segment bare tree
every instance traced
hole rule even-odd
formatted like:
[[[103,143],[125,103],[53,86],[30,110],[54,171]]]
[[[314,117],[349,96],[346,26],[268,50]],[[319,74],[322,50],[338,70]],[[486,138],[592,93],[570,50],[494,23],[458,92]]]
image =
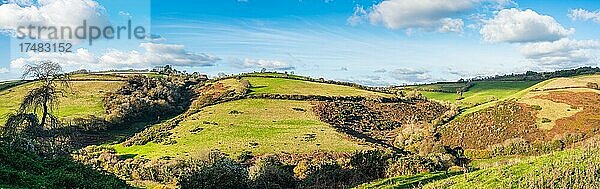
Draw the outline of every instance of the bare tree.
[[[10,115],[6,125],[6,129],[14,129],[10,132],[14,132],[21,126],[29,127],[21,129],[32,129],[31,126],[36,126],[36,128],[42,129],[46,127],[55,127],[60,124],[58,119],[53,113],[59,103],[58,99],[65,94],[65,90],[69,88],[68,81],[68,75],[64,74],[61,66],[57,63],[49,61],[45,61],[32,65],[26,65],[22,78],[23,79],[27,79],[32,78],[42,85],[29,91],[23,100],[15,115]],[[37,118],[41,116],[41,119],[37,123]],[[41,115],[37,115],[41,110]]]

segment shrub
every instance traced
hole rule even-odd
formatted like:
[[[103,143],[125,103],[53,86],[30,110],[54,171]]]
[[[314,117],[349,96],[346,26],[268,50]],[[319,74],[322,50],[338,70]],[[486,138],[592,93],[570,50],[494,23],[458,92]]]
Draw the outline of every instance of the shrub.
[[[242,165],[231,160],[223,156],[221,153],[214,152],[209,154],[208,159],[200,162],[200,167],[190,173],[182,175],[182,177],[179,181],[181,188],[192,188],[196,189],[205,188],[247,188],[248,178],[248,172]]]
[[[112,93],[107,93],[104,98],[104,103],[106,111],[106,118],[108,122],[119,124],[142,120],[157,120],[183,112],[190,104],[190,100],[192,96],[191,92],[188,88],[197,83],[188,81],[183,77],[171,76],[164,78],[152,78],[141,76],[136,76],[128,79],[127,84],[116,92]]]
[[[542,118],[541,121],[543,123],[548,123],[552,122],[550,119],[546,118]]]
[[[538,105],[531,105],[530,108],[534,110],[538,111],[542,110],[542,107]]]
[[[115,176],[94,169],[81,163],[77,163],[66,157],[46,158],[41,157],[35,154],[17,149],[4,147],[0,147],[0,186],[4,187],[27,188],[130,188],[124,181],[120,180]]]
[[[467,149],[469,150],[465,150],[465,156],[470,159],[487,159],[492,157],[491,154],[490,150],[479,150]]]
[[[349,178],[352,174],[350,170],[344,169],[340,165],[335,162],[326,162],[315,165],[309,165],[306,178],[300,184],[299,188],[347,188],[350,184],[351,178]]]
[[[521,138],[515,138],[513,139],[509,139],[500,144],[497,144],[490,146],[490,150],[492,155],[495,156],[512,155],[516,155],[527,154],[529,151],[530,146],[529,142]]]
[[[272,189],[281,188],[295,188],[297,182],[292,171],[282,163],[279,160],[276,156],[267,156],[262,158],[261,158],[257,164],[250,168],[250,184],[251,188],[274,188]]]
[[[389,155],[387,155],[383,152],[379,150],[370,150],[368,151],[364,151],[356,153],[350,158],[349,164],[351,167],[359,176],[368,180],[372,180],[384,177],[387,165],[387,160],[389,159]]]
[[[404,157],[395,158],[390,160],[391,162],[386,170],[386,177],[395,177],[399,176],[412,175],[427,172],[432,172],[432,170],[426,165],[427,159],[416,156],[408,156]]]

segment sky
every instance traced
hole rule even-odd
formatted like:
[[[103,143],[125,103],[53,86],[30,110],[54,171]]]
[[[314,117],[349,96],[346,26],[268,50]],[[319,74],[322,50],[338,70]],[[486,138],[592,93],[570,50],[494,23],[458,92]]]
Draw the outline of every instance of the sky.
[[[142,69],[168,64],[182,70],[205,73],[211,76],[256,71],[263,69],[358,83],[373,86],[397,85],[443,81],[454,81],[459,79],[530,71],[549,71],[599,65],[600,51],[600,3],[595,0],[544,0],[337,0],[182,0],[160,1],[141,0],[131,1],[101,0],[3,0],[0,8],[0,49],[0,80],[17,79],[24,65],[46,60],[58,61],[68,71],[80,69],[98,70],[135,68]],[[14,38],[16,27],[31,24],[50,23],[54,25],[76,26],[83,20],[88,20],[91,25],[106,26],[124,26],[130,19],[134,25],[147,28],[147,38],[119,40],[98,39],[93,41],[93,45],[80,41],[66,41],[74,44],[73,53],[21,53],[18,48],[23,41]]]

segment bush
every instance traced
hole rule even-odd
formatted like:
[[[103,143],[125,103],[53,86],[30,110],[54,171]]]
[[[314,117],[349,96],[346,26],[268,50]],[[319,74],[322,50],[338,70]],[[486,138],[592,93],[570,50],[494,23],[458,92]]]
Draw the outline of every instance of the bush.
[[[279,160],[276,156],[268,156],[261,158],[257,164],[250,168],[250,188],[270,188],[274,189],[281,188],[295,188],[297,181],[292,171],[283,164]]]
[[[209,154],[208,159],[200,162],[200,167],[190,173],[184,174],[179,181],[181,188],[192,188],[196,189],[207,188],[247,188],[248,178],[248,172],[242,165],[231,160],[223,156],[221,153],[214,152]]]
[[[364,151],[356,153],[350,158],[349,164],[353,170],[357,173],[358,176],[367,180],[373,180],[381,178],[385,176],[387,165],[387,160],[391,157],[383,152],[378,150],[370,150],[368,151]]]
[[[350,175],[352,175],[351,170],[343,169],[341,165],[340,165],[335,162],[326,162],[315,165],[309,165],[306,178],[302,181],[299,188],[347,188],[352,184],[348,183],[351,181]]]
[[[434,171],[430,169],[427,164],[428,161],[424,158],[416,156],[412,157],[401,157],[392,159],[391,162],[386,170],[386,177],[395,177],[400,176],[411,175],[428,172]]]
[[[513,155],[519,155],[526,154],[530,151],[530,146],[529,142],[521,138],[515,138],[513,139],[509,139],[500,144],[497,144],[490,146],[490,150],[492,155],[494,156]]]
[[[103,99],[106,111],[106,118],[108,122],[119,124],[143,120],[157,120],[183,112],[190,104],[192,94],[188,87],[197,84],[194,82],[190,82],[183,77],[172,76],[164,78],[152,78],[141,76],[136,76],[128,79],[127,84],[116,92],[112,93],[107,93]]]
[[[123,181],[118,179],[116,176],[105,173],[79,163],[74,162],[70,159],[65,157],[49,158],[44,158],[32,153],[12,148],[0,147],[0,186],[5,187],[13,187],[18,188],[22,187],[35,188],[131,188]]]
[[[543,109],[541,106],[537,105],[531,105],[530,108],[534,110],[539,111]]]

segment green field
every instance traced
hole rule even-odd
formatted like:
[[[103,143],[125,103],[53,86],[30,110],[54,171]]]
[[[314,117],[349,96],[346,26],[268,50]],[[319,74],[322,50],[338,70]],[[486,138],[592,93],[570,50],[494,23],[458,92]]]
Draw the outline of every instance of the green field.
[[[248,80],[252,86],[251,90],[252,90],[251,94],[275,94],[298,95],[310,95],[333,96],[364,96],[377,97],[379,96],[392,97],[393,95],[369,91],[359,89],[347,86],[343,86],[331,84],[327,84],[315,82],[290,79],[278,78],[252,77],[244,77],[244,79]]]
[[[455,83],[440,83],[430,84],[411,86],[407,86],[403,88],[406,89],[411,90],[426,91],[430,91],[443,92],[454,93],[467,87],[467,83],[463,82],[457,82]]]
[[[0,91],[4,91],[3,90],[11,88],[15,86],[19,86],[18,85],[26,83],[28,81],[17,80],[13,80],[15,81],[6,81],[0,82]]]
[[[316,151],[351,152],[363,148],[345,137],[318,119],[311,110],[311,103],[304,101],[270,100],[261,99],[246,99],[216,105],[204,108],[202,112],[192,115],[173,130],[176,144],[167,145],[151,143],[139,146],[124,147],[120,145],[114,146],[119,154],[133,154],[149,158],[159,158],[165,156],[178,157],[205,153],[213,150],[217,150],[234,155],[246,151],[250,151],[254,154],[279,153],[283,152],[294,153],[310,153]]]
[[[104,109],[102,100],[106,92],[114,91],[118,89],[122,86],[122,82],[110,81],[71,81],[70,84],[71,90],[69,90],[65,97],[59,98],[59,106],[57,109],[56,115],[60,118],[65,118],[80,117],[88,115],[101,116],[104,114]],[[6,114],[12,113],[17,110],[21,102],[26,94],[38,84],[35,83],[29,83],[8,89],[0,92],[0,119],[0,124],[4,124],[6,120]]]
[[[540,82],[536,81],[476,81],[473,86],[468,91],[463,93],[463,99],[458,100],[459,95],[455,93],[429,92],[419,92],[429,99],[430,99],[455,103],[461,107],[467,109],[460,115],[465,115],[477,111],[495,104],[495,102],[512,98],[519,98],[526,94],[530,90]]]
[[[412,189],[434,181],[448,178],[452,176],[460,174],[461,172],[438,172],[434,173],[426,173],[408,176],[403,176],[384,179],[372,182],[372,183],[360,185],[355,189],[369,189],[373,188],[388,189]]]

